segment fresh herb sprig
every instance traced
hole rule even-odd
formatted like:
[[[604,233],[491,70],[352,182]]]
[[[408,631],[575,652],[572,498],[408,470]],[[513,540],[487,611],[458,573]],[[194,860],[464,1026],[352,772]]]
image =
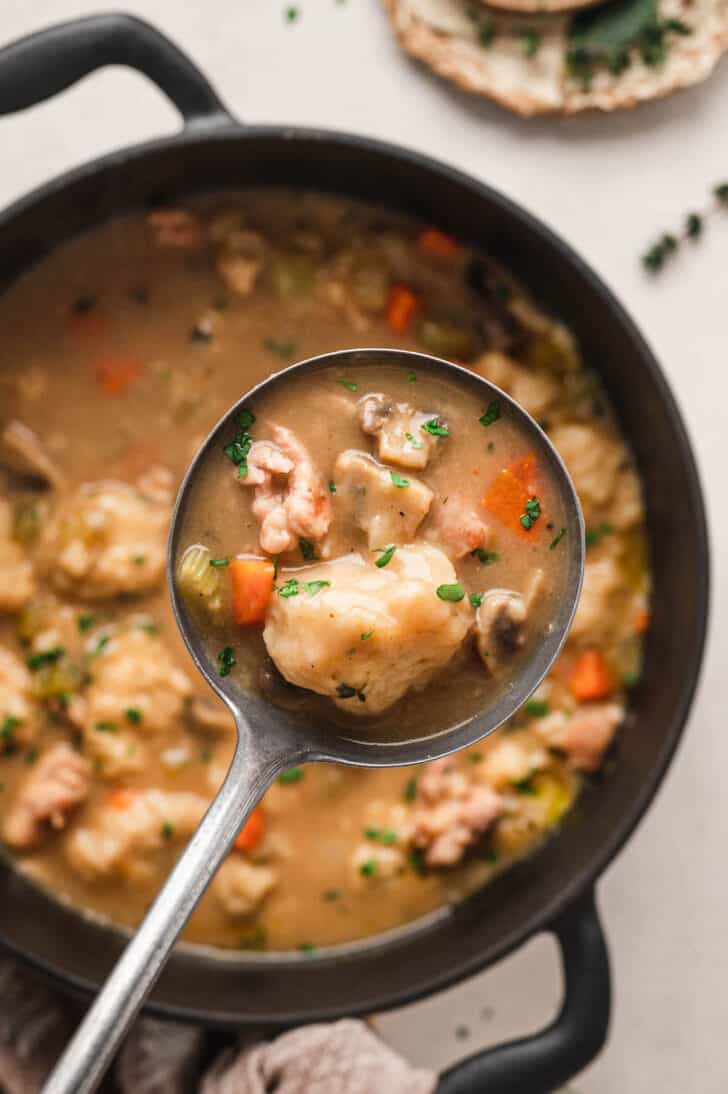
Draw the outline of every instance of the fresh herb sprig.
[[[712,201],[699,211],[692,211],[685,215],[681,228],[673,232],[665,232],[655,239],[641,256],[642,265],[652,275],[659,273],[685,242],[695,243],[703,236],[707,221],[717,213],[728,209],[728,182],[722,182],[712,188]]]

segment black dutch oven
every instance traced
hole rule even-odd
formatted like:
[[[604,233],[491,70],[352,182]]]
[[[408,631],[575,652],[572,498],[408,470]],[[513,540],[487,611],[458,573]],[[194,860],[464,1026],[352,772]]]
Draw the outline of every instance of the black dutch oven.
[[[205,190],[270,184],[338,192],[405,211],[474,243],[503,263],[573,329],[590,364],[601,372],[645,481],[655,598],[643,672],[612,772],[587,790],[557,836],[539,852],[459,906],[387,936],[312,956],[262,955],[253,958],[179,946],[153,992],[148,1009],[162,1015],[219,1027],[259,1026],[273,1029],[403,1005],[483,969],[541,931],[554,932],[560,947],[565,983],[564,1001],[556,1021],[540,1033],[472,1057],[443,1074],[439,1094],[536,1094],[554,1089],[586,1065],[605,1043],[611,1007],[608,954],[594,904],[593,884],[634,829],[655,794],[680,737],[698,677],[706,626],[709,564],[704,509],[694,461],[679,412],[653,355],[615,298],[575,253],[532,216],[480,182],[421,155],[376,141],[338,133],[297,128],[242,126],[229,114],[205,78],[172,43],[139,19],[113,14],[74,21],[28,37],[0,51],[0,113],[9,114],[42,101],[104,65],[127,65],[145,74],[170,98],[185,120],[180,134],[106,156],[50,182],[0,215],[0,285],[6,285],[55,246],[121,212]],[[6,948],[82,996],[97,991],[125,944],[119,931],[81,917],[1,865],[0,939]]]

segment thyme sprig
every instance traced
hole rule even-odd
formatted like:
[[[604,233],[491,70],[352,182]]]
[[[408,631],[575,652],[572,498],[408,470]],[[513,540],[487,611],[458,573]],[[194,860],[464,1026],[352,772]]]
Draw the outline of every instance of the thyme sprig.
[[[722,182],[712,188],[712,202],[699,211],[693,211],[685,215],[681,228],[674,232],[665,232],[656,239],[641,256],[642,265],[650,274],[656,274],[662,270],[666,262],[674,256],[684,242],[696,242],[702,237],[707,221],[718,212],[728,209],[728,182]]]

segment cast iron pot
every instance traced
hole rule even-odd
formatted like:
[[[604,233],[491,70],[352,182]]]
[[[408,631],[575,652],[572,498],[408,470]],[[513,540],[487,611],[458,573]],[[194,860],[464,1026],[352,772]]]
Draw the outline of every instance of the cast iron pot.
[[[155,989],[148,1008],[161,1015],[223,1027],[253,1025],[275,1028],[395,1007],[452,984],[498,960],[541,930],[554,932],[560,945],[566,990],[560,1014],[545,1031],[465,1060],[442,1076],[440,1094],[472,1094],[483,1089],[503,1094],[540,1094],[566,1081],[592,1059],[606,1039],[610,1006],[610,979],[606,947],[594,905],[593,884],[634,829],[654,795],[676,747],[696,685],[706,629],[709,560],[703,504],[694,461],[678,410],[656,361],[625,312],[598,278],[565,244],[529,214],[483,184],[426,157],[372,140],[319,130],[240,126],[190,60],[148,24],[123,15],[102,15],[57,26],[0,50],[0,114],[18,111],[46,99],[103,65],[122,64],[142,71],[173,101],[185,121],[180,134],[103,157],[40,188],[0,215],[0,287],[57,245],[119,213],[204,190],[269,184],[334,191],[405,211],[472,242],[505,264],[576,333],[588,361],[600,371],[634,450],[645,485],[654,585],[653,615],[643,677],[619,745],[614,771],[586,791],[557,838],[525,862],[454,909],[383,937],[311,956],[265,955],[251,958],[182,946],[176,951]],[[82,996],[97,991],[125,944],[120,932],[88,920],[58,904],[6,866],[1,866],[0,939],[6,948]]]

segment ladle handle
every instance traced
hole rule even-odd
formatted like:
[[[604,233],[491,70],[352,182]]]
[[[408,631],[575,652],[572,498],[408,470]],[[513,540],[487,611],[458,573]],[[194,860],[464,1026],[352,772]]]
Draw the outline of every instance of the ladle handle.
[[[230,848],[241,827],[276,775],[297,760],[290,753],[290,746],[276,748],[276,741],[254,737],[241,715],[238,719],[238,742],[227,776],[204,818],[131,941],[126,948],[43,1088],[45,1094],[91,1094],[96,1088],[131,1024],[160,973],[178,936]]]

